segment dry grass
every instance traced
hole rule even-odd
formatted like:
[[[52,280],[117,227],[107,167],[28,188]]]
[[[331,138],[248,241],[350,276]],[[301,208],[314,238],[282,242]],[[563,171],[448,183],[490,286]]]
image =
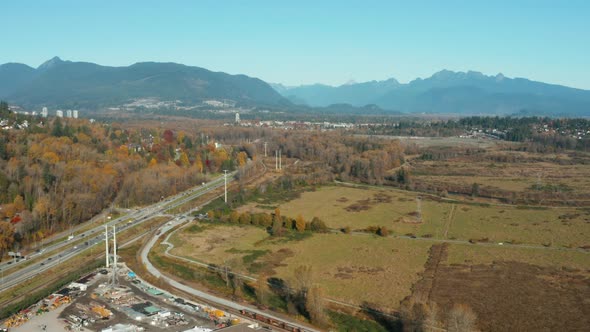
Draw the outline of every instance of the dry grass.
[[[539,249],[478,246],[451,244],[448,248],[446,258],[437,269],[429,291],[429,300],[435,302],[444,310],[449,310],[454,304],[461,303],[469,305],[478,314],[477,325],[482,331],[581,331],[587,329],[590,311],[587,302],[590,291],[590,261],[587,253]],[[422,279],[422,285],[428,280]]]
[[[414,233],[422,235],[427,234],[435,234],[440,230],[450,209],[448,204],[440,203],[427,200],[422,201],[422,217],[421,222],[415,223],[414,215],[417,209],[416,194],[390,190],[352,188],[339,186],[327,186],[312,192],[304,192],[300,198],[279,205],[282,215],[294,217],[300,214],[307,220],[317,217],[323,220],[329,228],[336,228],[349,227],[353,229],[363,229],[369,226],[375,226],[379,225],[386,226],[398,234]],[[248,205],[243,210],[251,210],[254,206]]]
[[[556,186],[562,185],[570,188],[573,193],[590,195],[590,167],[584,163],[572,164],[559,164],[564,161],[571,162],[572,158],[566,154],[540,154],[511,151],[497,151],[491,150],[486,152],[484,156],[504,156],[518,158],[517,162],[499,162],[477,159],[482,157],[481,155],[463,156],[440,161],[429,161],[417,160],[412,163],[415,180],[422,183],[444,185],[444,184],[455,185],[460,184],[468,186],[475,182],[485,187],[496,188],[509,191],[524,192],[531,192],[531,186],[536,184]]]
[[[245,271],[240,259],[247,253],[231,252],[232,247],[238,251],[257,250],[256,243],[268,237],[268,235],[263,229],[252,227],[229,226],[221,225],[218,226],[209,228],[205,231],[194,233],[190,232],[190,226],[184,229],[184,231],[176,232],[170,239],[175,247],[169,252],[175,255],[194,259],[208,263],[219,264],[226,262],[232,262],[232,266]]]
[[[512,207],[489,206],[491,207],[458,205],[448,236],[460,239],[479,239],[486,238],[493,242],[499,242],[516,241],[520,243],[526,243],[542,245],[578,247],[590,244],[590,214],[587,210],[579,209],[523,209]]]
[[[365,301],[375,303],[385,308],[394,309],[398,308],[400,301],[411,293],[411,286],[417,281],[427,259],[430,243],[419,241],[363,236],[355,236],[336,234],[322,234],[296,243],[288,247],[296,254],[283,262],[288,266],[278,269],[278,275],[288,280],[292,277],[294,268],[301,265],[311,265],[319,284],[325,289],[329,297],[349,303],[359,304]]]
[[[303,265],[312,265],[316,282],[323,287],[329,297],[346,302],[360,304],[366,300],[394,310],[402,299],[410,294],[410,287],[417,280],[426,260],[430,243],[423,241],[416,241],[368,236],[358,236],[339,234],[318,234],[300,241],[284,241],[271,238],[262,229],[250,227],[228,226],[224,225],[207,229],[199,233],[192,233],[185,231],[175,236],[174,242],[183,246],[172,250],[172,253],[207,263],[222,264],[229,261],[235,270],[247,273],[252,266],[250,262],[244,262],[243,258],[255,251],[269,251],[257,259],[252,264],[262,265],[261,269],[277,277],[290,280],[296,267]]]
[[[353,229],[363,229],[369,226],[386,226],[396,234],[414,234],[418,236],[429,236],[435,238],[444,238],[445,224],[450,225],[446,238],[463,240],[478,239],[487,239],[492,242],[511,242],[560,247],[581,247],[590,245],[590,211],[582,208],[569,208],[525,209],[514,206],[492,205],[488,206],[446,201],[436,201],[424,197],[421,202],[422,218],[415,217],[417,209],[416,193],[372,188],[355,188],[340,186],[326,186],[312,192],[305,192],[297,199],[278,205],[282,215],[294,218],[300,214],[308,221],[317,216],[324,221],[328,227],[335,229],[346,227]],[[272,211],[258,208],[254,203],[242,207],[239,211],[268,212]],[[450,216],[452,204],[456,204],[455,212]]]
[[[524,248],[493,246],[451,244],[448,249],[447,264],[465,264],[469,265],[490,264],[494,262],[505,261],[519,262],[526,263],[543,267],[552,267],[570,269],[577,269],[583,271],[590,272],[590,257],[588,253],[573,251],[545,250],[545,249]]]

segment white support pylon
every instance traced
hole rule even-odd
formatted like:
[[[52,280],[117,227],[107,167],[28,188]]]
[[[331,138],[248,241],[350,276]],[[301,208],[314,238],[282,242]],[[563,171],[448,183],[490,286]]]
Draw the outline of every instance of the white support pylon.
[[[113,273],[112,286],[114,287],[117,283],[117,253],[116,234],[116,226],[113,226],[113,258]]]
[[[224,202],[227,203],[227,170],[224,170],[224,190],[225,188],[224,193]]]
[[[109,253],[108,236],[108,227],[109,226],[105,225],[105,238],[106,256],[106,268],[109,268]]]

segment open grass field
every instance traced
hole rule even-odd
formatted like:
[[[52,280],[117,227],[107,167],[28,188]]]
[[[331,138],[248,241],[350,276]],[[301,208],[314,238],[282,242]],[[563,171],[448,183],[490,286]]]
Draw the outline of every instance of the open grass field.
[[[294,218],[300,214],[307,220],[317,217],[323,220],[328,227],[336,229],[348,226],[352,229],[364,229],[370,226],[386,226],[400,234],[414,233],[424,235],[441,233],[451,208],[449,204],[441,203],[429,200],[422,200],[421,204],[422,214],[421,222],[417,222],[415,214],[418,208],[417,195],[413,193],[388,190],[354,188],[343,186],[326,186],[312,192],[305,192],[298,198],[279,205],[282,215]],[[263,211],[268,212],[273,210],[263,209],[252,203],[241,208],[240,211]]]
[[[220,265],[229,262],[233,268],[243,271],[242,272],[246,271],[242,258],[247,255],[249,251],[259,250],[259,243],[268,237],[267,232],[260,228],[252,227],[228,226],[222,225],[214,227],[199,227],[194,225],[187,227],[171,236],[169,241],[175,246],[170,253],[208,263]]]
[[[229,262],[234,270],[253,275],[263,274],[290,281],[293,277],[293,272],[298,266],[307,265],[312,266],[315,281],[324,288],[328,297],[349,303],[360,304],[365,301],[379,304],[385,308],[394,309],[398,307],[400,301],[411,293],[411,285],[417,281],[426,261],[430,244],[426,242],[361,235],[329,234],[317,234],[298,241],[269,238],[266,232],[260,228],[232,226],[221,226],[211,227],[199,232],[191,232],[190,226],[172,237],[173,243],[182,246],[171,250],[172,254],[219,265]]]
[[[442,200],[438,201],[430,199],[426,196],[418,203],[416,199],[417,194],[393,189],[354,188],[343,186],[326,186],[311,192],[303,192],[299,198],[270,207],[278,207],[283,215],[294,218],[301,214],[307,221],[317,216],[324,221],[329,228],[337,229],[348,226],[352,229],[363,229],[369,226],[386,226],[396,234],[410,234],[441,239],[478,240],[493,242],[508,242],[559,247],[582,247],[590,245],[590,210],[582,208],[527,208],[504,205],[482,205]],[[241,207],[241,211],[272,211],[267,209],[260,209],[254,203]],[[416,215],[419,203],[422,212],[420,221]]]
[[[584,252],[572,251],[549,250],[534,248],[502,247],[496,246],[485,246],[465,244],[451,244],[448,248],[446,261],[444,262],[448,265],[458,264],[465,265],[488,265],[495,262],[508,261],[530,264],[543,267],[553,267],[558,269],[573,270],[578,270],[590,276],[590,254]]]
[[[458,205],[448,232],[449,238],[468,239],[482,239],[487,238],[491,242],[512,242],[576,248],[590,244],[590,211],[586,209],[529,209],[513,207],[491,206],[487,207],[481,206]]]

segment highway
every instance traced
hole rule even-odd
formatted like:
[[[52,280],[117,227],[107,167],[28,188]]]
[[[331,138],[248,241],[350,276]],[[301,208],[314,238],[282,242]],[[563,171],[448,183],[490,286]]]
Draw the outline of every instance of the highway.
[[[104,245],[105,237],[104,233],[105,225],[109,225],[109,235],[112,239],[112,226],[116,226],[117,233],[124,231],[129,228],[140,224],[165,211],[179,206],[224,185],[224,177],[221,176],[201,186],[197,186],[149,206],[144,207],[136,210],[132,213],[95,227],[79,235],[74,239],[69,241],[61,241],[45,248],[43,252],[38,253],[30,258],[33,260],[43,256],[43,260],[27,266],[15,270],[13,266],[19,264],[24,264],[28,260],[23,260],[9,265],[5,263],[0,266],[0,292],[7,290],[35,277],[39,274],[64,262],[91,247],[98,246],[97,250],[104,250]],[[228,184],[232,181],[236,172],[227,173],[227,180]],[[4,271],[10,269],[7,275]],[[77,241],[76,245],[71,245]]]
[[[318,332],[320,331],[309,326],[301,324],[285,318],[279,318],[267,312],[239,303],[233,302],[229,300],[206,293],[183,284],[163,274],[157,269],[153,265],[149,260],[148,255],[151,249],[157,241],[160,235],[166,233],[176,226],[188,221],[186,218],[181,218],[168,223],[160,227],[159,231],[150,239],[142,249],[140,257],[148,272],[154,276],[159,278],[165,281],[173,287],[187,293],[203,299],[209,302],[217,304],[221,306],[233,309],[238,311],[244,309],[273,319],[279,321],[283,321],[299,328],[303,331]]]

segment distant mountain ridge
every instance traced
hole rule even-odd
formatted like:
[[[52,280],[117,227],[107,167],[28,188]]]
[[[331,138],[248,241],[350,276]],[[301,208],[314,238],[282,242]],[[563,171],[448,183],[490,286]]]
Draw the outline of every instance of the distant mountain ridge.
[[[365,114],[374,113],[438,113],[468,115],[508,115],[531,114],[542,116],[590,116],[590,91],[528,80],[523,78],[508,78],[501,74],[488,76],[476,71],[460,72],[442,70],[425,79],[418,78],[404,85],[393,78],[387,80],[358,83],[352,81],[337,87],[319,84],[299,86],[285,86],[281,84],[269,84],[259,79],[241,75],[233,75],[175,63],[140,62],[129,66],[118,67],[104,66],[92,63],[67,61],[54,57],[36,68],[17,63],[0,64],[0,99],[29,108],[45,106],[59,108],[96,109],[125,104],[136,99],[153,98],[163,101],[179,101],[186,104],[196,104],[209,99],[230,100],[244,106],[263,107],[293,111],[328,113],[336,112]]]
[[[440,113],[508,115],[526,112],[540,115],[571,116],[590,116],[590,91],[533,81],[522,78],[507,78],[502,73],[491,77],[475,71],[461,72],[442,70],[425,79],[416,79],[404,85],[394,79],[361,83],[347,84],[335,87],[319,84],[290,87],[271,85],[281,94],[296,104],[302,104],[314,107],[324,107],[332,104],[347,103],[357,107],[373,103],[383,109],[394,110],[410,113]]]
[[[35,69],[25,65],[12,63],[0,65],[0,98],[27,107],[49,106],[58,107],[97,108],[125,103],[134,99],[153,97],[162,100],[179,100],[183,102],[197,102],[209,99],[228,99],[244,105],[269,106],[291,105],[289,101],[283,97],[262,80],[242,75],[232,75],[220,72],[214,72],[198,67],[192,67],[174,63],[143,62],[124,67],[115,67],[103,66],[93,63],[64,61],[55,56]]]

